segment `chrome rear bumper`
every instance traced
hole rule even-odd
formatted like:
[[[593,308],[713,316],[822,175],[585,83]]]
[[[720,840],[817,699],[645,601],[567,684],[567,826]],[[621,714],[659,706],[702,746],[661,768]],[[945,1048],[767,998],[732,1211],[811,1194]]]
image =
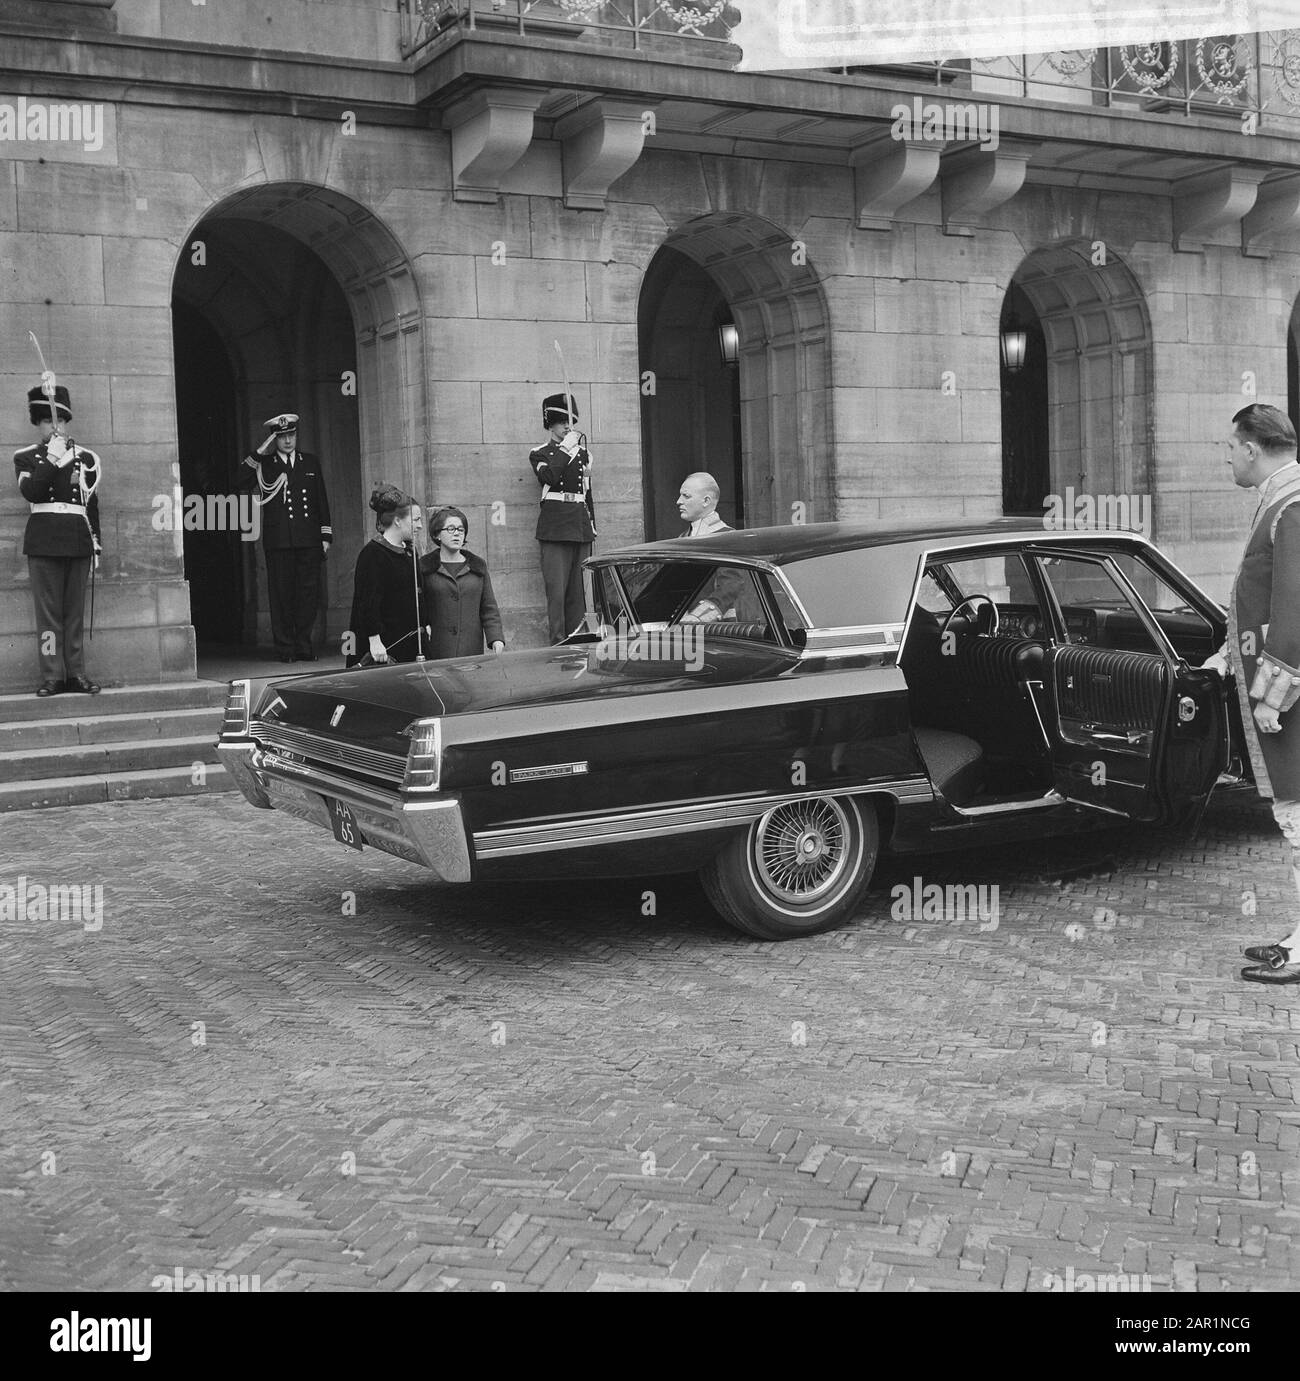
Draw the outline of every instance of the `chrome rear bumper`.
[[[472,873],[469,847],[458,797],[407,800],[399,791],[366,785],[263,749],[252,740],[222,741],[217,744],[218,757],[245,798],[257,808],[281,810],[327,830],[332,830],[327,794],[351,807],[367,844],[432,870],[444,882],[469,882]]]

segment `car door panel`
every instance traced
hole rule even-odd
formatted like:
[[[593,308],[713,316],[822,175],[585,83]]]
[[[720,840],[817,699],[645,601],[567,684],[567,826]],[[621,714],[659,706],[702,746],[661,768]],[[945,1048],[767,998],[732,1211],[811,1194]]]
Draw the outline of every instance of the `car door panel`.
[[[1046,560],[1042,578],[1055,592],[1063,578],[1058,568],[1072,564],[1100,584],[1103,574],[1127,603],[1121,613],[1128,634],[1123,641],[1136,642],[1144,631],[1150,651],[1091,645],[1080,640],[1079,627],[1102,630],[1118,621],[1114,607],[1098,607],[1082,620],[1080,605],[1058,603],[1065,640],[1053,644],[1046,656],[1046,679],[1051,698],[1054,773],[1057,789],[1069,799],[1102,811],[1163,823],[1185,824],[1197,819],[1229,757],[1228,723],[1221,682],[1215,674],[1188,665],[1173,649],[1155,616],[1107,555],[1075,550],[1069,557]]]

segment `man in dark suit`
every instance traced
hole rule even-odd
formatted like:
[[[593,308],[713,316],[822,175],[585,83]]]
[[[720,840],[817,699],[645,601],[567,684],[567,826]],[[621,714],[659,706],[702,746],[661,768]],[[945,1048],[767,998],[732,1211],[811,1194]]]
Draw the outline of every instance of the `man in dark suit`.
[[[317,660],[312,647],[312,632],[318,612],[321,566],[333,538],[328,501],[320,465],[314,455],[296,450],[298,415],[281,414],[264,422],[271,434],[242,462],[256,473],[264,554],[266,559],[271,627],[276,650],[282,662]]]
[[[591,458],[582,435],[573,428],[578,416],[575,399],[562,393],[546,397],[543,402],[543,424],[550,432],[550,441],[530,451],[529,463],[543,488],[536,530],[547,603],[549,636],[552,643],[559,643],[583,623],[585,604],[581,569],[596,534],[590,479]]]
[[[29,418],[40,430],[42,440],[13,454],[20,494],[31,506],[22,549],[27,558],[35,609],[41,682],[35,694],[44,697],[64,691],[97,694],[101,688],[86,677],[82,644],[85,590],[93,559],[97,564],[101,549],[97,489],[101,474],[100,458],[94,452],[71,441],[65,429],[72,416],[69,390],[48,376],[46,385],[28,390]]]

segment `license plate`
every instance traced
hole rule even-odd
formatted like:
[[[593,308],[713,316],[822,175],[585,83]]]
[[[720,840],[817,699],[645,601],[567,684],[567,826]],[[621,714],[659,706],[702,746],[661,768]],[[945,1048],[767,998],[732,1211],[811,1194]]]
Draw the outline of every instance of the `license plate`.
[[[326,797],[329,810],[332,829],[335,839],[348,847],[361,851],[363,847],[361,833],[354,813],[351,807],[336,798]]]

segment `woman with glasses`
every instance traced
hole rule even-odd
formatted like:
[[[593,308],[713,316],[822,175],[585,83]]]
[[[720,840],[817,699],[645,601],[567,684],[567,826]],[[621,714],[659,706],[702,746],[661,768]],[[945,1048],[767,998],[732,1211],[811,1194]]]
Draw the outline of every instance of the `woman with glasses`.
[[[443,507],[431,516],[428,530],[438,545],[419,561],[425,609],[432,630],[427,655],[436,658],[481,655],[485,642],[493,653],[504,651],[501,619],[485,560],[465,549],[468,525],[465,515],[455,507]]]
[[[350,631],[353,641],[346,665],[415,661],[420,649],[416,630],[423,612],[417,601],[417,568],[412,546],[419,509],[416,501],[391,484],[380,484],[373,492],[368,503],[376,515],[377,535],[363,547],[356,561]]]

